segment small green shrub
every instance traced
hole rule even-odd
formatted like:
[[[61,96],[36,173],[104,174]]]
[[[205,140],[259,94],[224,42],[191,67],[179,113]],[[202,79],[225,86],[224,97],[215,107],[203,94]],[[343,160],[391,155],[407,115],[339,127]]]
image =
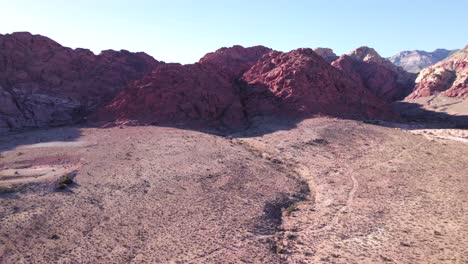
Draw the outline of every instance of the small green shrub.
[[[68,186],[74,183],[73,176],[70,172],[69,174],[66,174],[60,177],[57,184],[57,189],[62,190],[66,188]]]

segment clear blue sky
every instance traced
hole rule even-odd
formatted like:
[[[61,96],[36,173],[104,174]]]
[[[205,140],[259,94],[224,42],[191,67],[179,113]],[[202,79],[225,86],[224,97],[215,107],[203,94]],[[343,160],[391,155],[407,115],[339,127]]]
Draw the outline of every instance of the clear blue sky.
[[[430,50],[437,48],[461,48],[468,43],[468,0],[446,0],[442,1],[420,0],[302,0],[248,0],[226,1],[218,0],[126,0],[0,0],[0,33],[4,34],[16,31],[26,31],[47,36],[66,46],[88,48],[96,52],[106,49],[127,49],[131,51],[145,51],[160,61],[189,63],[195,62],[206,53],[222,47],[237,44],[246,46],[257,45],[264,45],[277,50],[286,51],[301,47],[331,47],[338,54],[346,53],[359,46],[365,45],[373,47],[384,56],[390,56],[400,51],[417,49]]]

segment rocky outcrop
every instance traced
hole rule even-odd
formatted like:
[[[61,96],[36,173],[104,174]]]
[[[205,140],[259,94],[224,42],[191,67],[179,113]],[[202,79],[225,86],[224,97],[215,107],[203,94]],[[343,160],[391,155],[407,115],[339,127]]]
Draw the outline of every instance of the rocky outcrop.
[[[247,125],[252,117],[266,115],[295,117],[321,114],[355,118],[391,118],[396,117],[388,105],[338,70],[331,66],[310,49],[301,49],[286,53],[277,52],[261,47],[243,48],[236,46],[230,48],[224,48],[202,58],[199,63],[190,65],[168,64],[157,67],[155,71],[123,90],[113,101],[94,116],[94,120],[110,122],[120,124],[160,124],[171,123],[210,124],[232,128],[238,128]]]
[[[274,115],[307,116],[314,114],[321,114],[352,118],[387,118],[395,116],[386,103],[372,94],[367,89],[327,63],[311,49],[298,49],[287,53],[273,51],[266,55],[243,75],[242,79],[247,85],[245,99],[246,112],[256,115]]]
[[[436,94],[440,94],[451,97],[464,98],[468,98],[468,46],[464,46],[466,47],[453,54],[449,57],[432,66],[427,68],[420,72],[416,80],[416,85],[414,91],[405,99],[417,99],[415,98],[430,96]]]
[[[334,53],[332,49],[328,48],[318,48],[314,49],[314,52],[320,56],[326,61],[330,63],[335,60],[338,59],[338,56]]]
[[[144,53],[131,53],[127,51],[104,51],[97,55],[86,49],[72,49],[64,47],[49,38],[24,32],[0,35],[0,132],[30,127],[38,127],[69,124],[80,119],[86,114],[96,109],[109,101],[120,89],[131,81],[141,78],[159,64],[156,60]]]
[[[244,48],[240,46],[236,46],[229,48],[223,48],[213,53],[209,53],[201,59],[199,63],[190,65],[170,64],[160,66],[148,76],[132,84],[124,90],[108,105],[96,114],[94,120],[116,121],[118,123],[155,124],[182,122],[221,125],[229,127],[242,127],[245,123],[245,114],[242,107],[238,85],[238,78],[265,54],[270,50],[260,46],[248,48]]]
[[[405,70],[409,72],[416,73],[420,72],[421,70],[434,64],[446,58],[457,51],[459,50],[436,49],[435,51],[431,52],[423,51],[419,50],[409,51],[404,51],[397,54],[389,58],[390,61],[397,66],[401,67]]]
[[[245,48],[239,45],[234,46],[229,48],[224,47],[214,52],[206,54],[204,57],[199,60],[199,63],[212,70],[230,77],[231,78],[238,78],[246,71],[265,54],[272,50],[263,46],[256,46]]]
[[[387,102],[391,102],[402,99],[412,91],[414,84],[415,74],[411,74],[396,66],[386,59],[381,57],[374,49],[366,47],[361,47],[351,52],[349,55],[342,55],[336,60],[332,62],[332,65],[346,74],[357,83],[365,87],[374,94]]]

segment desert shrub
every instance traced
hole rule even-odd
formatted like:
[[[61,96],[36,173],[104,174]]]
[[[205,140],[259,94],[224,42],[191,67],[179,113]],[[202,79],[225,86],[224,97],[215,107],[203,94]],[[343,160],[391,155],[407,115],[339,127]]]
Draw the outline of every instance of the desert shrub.
[[[74,183],[74,175],[73,173],[69,173],[60,177],[57,183],[57,189],[62,190],[69,186],[70,185]]]

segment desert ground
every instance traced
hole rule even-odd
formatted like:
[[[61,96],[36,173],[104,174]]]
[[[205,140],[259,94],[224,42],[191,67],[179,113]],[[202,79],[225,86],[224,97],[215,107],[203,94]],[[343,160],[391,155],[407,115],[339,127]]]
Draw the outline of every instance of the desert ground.
[[[100,128],[80,127],[63,127],[0,136],[0,263],[468,263],[468,189],[468,136],[465,130],[453,128],[428,129],[394,125],[378,125],[357,121],[320,117],[296,121],[259,119],[246,131],[233,133],[154,126]]]

